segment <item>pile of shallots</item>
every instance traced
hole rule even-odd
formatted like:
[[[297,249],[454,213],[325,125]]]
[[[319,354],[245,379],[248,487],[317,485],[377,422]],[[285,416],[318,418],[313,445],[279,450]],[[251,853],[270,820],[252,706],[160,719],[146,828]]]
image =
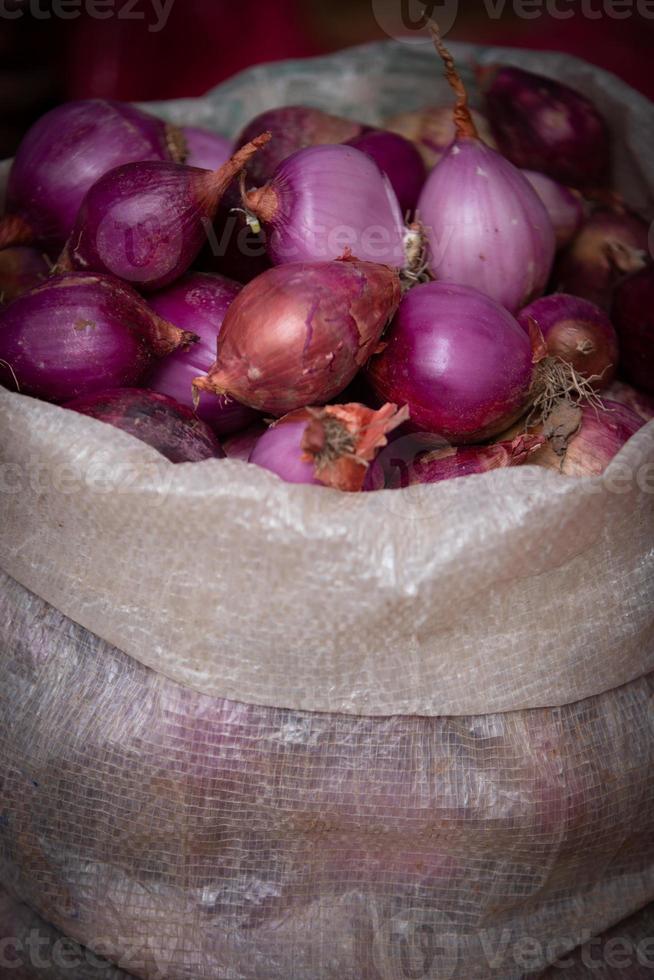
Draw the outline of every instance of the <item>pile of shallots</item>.
[[[654,416],[654,268],[648,253],[648,225],[611,187],[611,138],[601,114],[588,99],[557,81],[501,65],[478,70],[486,114],[473,110],[453,60],[434,28],[434,39],[454,94],[452,103],[396,116],[381,130],[301,105],[276,108],[252,120],[234,143],[205,130],[173,127],[130,105],[98,100],[67,103],[40,119],[25,136],[10,170],[6,214],[0,221],[0,382],[9,388],[120,427],[178,464],[231,456],[266,468],[287,481],[355,491],[396,488],[448,479],[527,462],[573,476],[598,475],[637,429]]]

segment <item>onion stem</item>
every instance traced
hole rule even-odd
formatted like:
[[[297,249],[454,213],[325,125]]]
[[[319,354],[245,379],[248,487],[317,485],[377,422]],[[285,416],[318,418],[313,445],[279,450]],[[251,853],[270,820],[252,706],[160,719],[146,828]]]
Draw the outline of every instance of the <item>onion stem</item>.
[[[467,91],[457,70],[452,55],[443,43],[438,25],[434,20],[429,20],[429,27],[436,49],[443,61],[445,68],[445,77],[456,95],[457,99],[453,112],[453,116],[458,139],[479,139],[479,134],[470,110]]]

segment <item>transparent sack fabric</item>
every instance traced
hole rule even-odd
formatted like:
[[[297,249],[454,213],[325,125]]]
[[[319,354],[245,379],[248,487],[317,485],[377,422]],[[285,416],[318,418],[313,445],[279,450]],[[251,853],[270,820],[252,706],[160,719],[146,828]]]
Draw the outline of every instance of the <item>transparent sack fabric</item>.
[[[386,717],[366,718],[268,708],[212,698],[175,684],[98,639],[5,576],[0,603],[2,678],[0,689],[0,881],[51,924],[138,977],[177,980],[401,980],[404,976],[518,979],[525,971],[513,962],[513,945],[529,935],[542,944],[577,945],[586,929],[595,935],[654,899],[652,676],[644,677],[614,691],[565,707],[461,718]]]

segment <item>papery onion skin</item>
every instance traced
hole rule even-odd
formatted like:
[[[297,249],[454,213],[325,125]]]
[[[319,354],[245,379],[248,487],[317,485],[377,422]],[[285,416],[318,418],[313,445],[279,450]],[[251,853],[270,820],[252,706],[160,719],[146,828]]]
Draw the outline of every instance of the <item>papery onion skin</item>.
[[[567,448],[559,447],[559,453],[555,449],[555,440],[535,453],[529,461],[535,465],[554,470],[567,476],[597,476],[602,474],[611,461],[628,441],[645,423],[637,414],[625,405],[603,399],[603,409],[588,404],[579,410],[581,417],[579,429],[567,439]],[[536,430],[538,435],[542,431],[548,436],[547,425]]]
[[[368,465],[387,444],[387,434],[402,425],[408,417],[407,409],[396,410],[398,406],[387,404],[376,411],[356,402],[319,408],[311,407],[291,412],[273,425],[260,439],[250,455],[250,461],[274,472],[288,482],[321,485],[349,492],[358,492],[363,490],[368,471]]]
[[[654,397],[651,397],[644,393],[621,381],[614,381],[612,385],[607,390],[604,397],[626,406],[636,413],[643,421],[648,422],[654,419]]]
[[[48,277],[50,273],[50,265],[46,256],[40,251],[29,246],[13,246],[0,251],[0,307],[9,303],[18,296],[37,285]]]
[[[348,248],[361,260],[403,268],[406,262],[404,241],[405,229],[402,212],[389,180],[367,155],[349,145],[311,147],[297,151],[281,163],[268,184],[244,195],[244,207],[259,219],[267,234],[267,251],[274,265],[297,262],[323,262],[336,259]]]
[[[415,143],[429,171],[438,163],[456,138],[456,131],[452,115],[452,105],[445,106],[431,106],[397,115],[386,121],[385,128],[398,134]],[[480,139],[487,145],[495,149],[497,145],[491,131],[489,122],[481,112],[471,109],[471,114]]]
[[[396,196],[403,215],[412,214],[415,210],[423,186],[427,175],[426,167],[418,150],[414,144],[399,134],[378,130],[373,130],[349,140],[347,144],[369,155],[388,178]]]
[[[481,290],[513,313],[544,292],[551,272],[555,251],[555,235],[551,221],[543,203],[522,173],[496,152],[478,140],[464,138],[456,141],[429,176],[418,203],[418,215],[425,228],[429,245],[429,268],[436,279],[466,285]]]
[[[114,169],[99,180],[86,195],[59,266],[63,270],[74,269],[109,273],[148,291],[161,289],[184,274],[199,254],[207,238],[207,228],[214,220],[221,197],[247,161],[270,138],[263,134],[232,157],[229,162],[215,172],[165,162],[139,162]]]
[[[648,247],[649,227],[640,217],[626,211],[602,208],[596,211],[585,221],[580,230],[568,247],[561,253],[556,266],[555,275],[558,291],[570,293],[590,300],[605,309],[610,309],[616,287],[628,275],[644,268],[648,260]]]
[[[167,395],[190,408],[194,407],[192,383],[199,373],[208,372],[215,361],[217,338],[228,309],[242,288],[239,284],[220,276],[193,272],[187,274],[166,289],[149,296],[148,303],[158,315],[182,329],[198,334],[199,340],[188,348],[178,350],[154,365],[144,382],[147,387]],[[220,435],[242,430],[256,419],[256,413],[229,397],[202,392],[196,410],[197,416],[208,424]]]
[[[360,123],[330,114],[318,109],[306,106],[291,105],[269,110],[259,115],[249,122],[236,140],[236,147],[242,147],[263,131],[270,131],[273,137],[270,143],[254,158],[249,161],[247,168],[249,179],[254,185],[260,185],[270,180],[280,163],[297,150],[311,146],[342,143],[366,131],[370,128]]]
[[[580,229],[584,219],[584,209],[581,197],[576,191],[561,184],[544,174],[529,170],[522,170],[523,173],[538,195],[547,210],[555,232],[557,249],[563,248],[573,239]]]
[[[654,396],[654,266],[650,265],[635,275],[628,278],[617,288],[614,299],[612,316],[619,338],[621,349],[621,366],[627,379],[636,386],[649,394]]]
[[[600,390],[609,386],[615,375],[619,358],[618,339],[610,319],[604,311],[590,301],[567,294],[555,293],[538,299],[518,313],[518,321],[525,331],[529,333],[529,321],[533,320],[539,327],[546,342],[548,354],[572,365],[576,372],[586,379],[593,379],[593,387]]]
[[[399,275],[390,267],[350,259],[318,264],[300,263],[275,267],[245,286],[228,310],[218,340],[217,361],[207,377],[196,380],[196,389],[229,393],[239,401],[277,417],[307,405],[327,402],[343,391],[376,348],[384,328],[397,309],[401,293]]]
[[[419,452],[413,459],[405,460],[405,465],[387,467],[384,475],[384,489],[398,489],[419,484],[430,484],[482,473],[495,469],[521,465],[530,461],[530,456],[538,450],[545,442],[544,436],[526,435],[519,435],[510,441],[501,442],[486,446],[452,447]]]
[[[19,215],[30,229],[30,240],[56,253],[62,248],[71,231],[85,194],[98,179],[117,166],[143,160],[182,161],[181,146],[175,129],[153,116],[128,104],[106,100],[82,100],[61,105],[40,118],[30,129],[20,144],[9,175],[6,206],[8,214]],[[0,246],[12,243],[3,240],[2,221],[0,221]]]
[[[418,428],[441,435],[456,444],[477,443],[500,432],[523,413],[527,405],[534,376],[533,354],[530,340],[512,315],[489,297],[467,286],[437,282],[416,286],[405,295],[387,336],[385,348],[371,360],[366,371],[371,384],[380,400],[409,405],[412,424]]]
[[[234,143],[226,137],[207,129],[200,127],[185,126],[181,128],[181,133],[185,142],[186,156],[184,161],[187,166],[215,171],[225,164],[234,153]]]
[[[156,357],[167,355],[180,346],[193,341],[194,337],[161,319],[131,288],[109,276],[81,274],[72,274],[51,279],[19,297],[0,312],[0,383],[11,389],[50,401],[60,402],[107,388],[131,386],[137,384]]]
[[[611,163],[610,136],[606,122],[590,100],[570,87],[552,79],[514,66],[491,66],[480,70],[480,75],[485,96],[487,113],[500,150],[517,167],[543,172],[563,184],[579,189],[605,185],[610,175]]]
[[[92,394],[67,402],[64,407],[106,423],[126,432],[155,449],[173,463],[198,462],[213,458],[224,458],[225,454],[210,427],[196,417],[193,412],[166,395],[138,388],[120,388]]]

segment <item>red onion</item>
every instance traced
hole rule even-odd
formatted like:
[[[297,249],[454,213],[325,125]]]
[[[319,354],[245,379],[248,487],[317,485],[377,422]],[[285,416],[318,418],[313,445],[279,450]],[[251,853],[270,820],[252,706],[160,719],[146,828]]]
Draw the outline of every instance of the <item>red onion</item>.
[[[560,256],[556,271],[557,282],[559,291],[581,296],[606,309],[610,308],[614,291],[619,282],[627,275],[643,268],[647,261],[649,227],[637,216],[622,210],[600,209],[588,218],[571,244]]]
[[[535,321],[546,342],[548,354],[569,363],[581,377],[592,380],[595,388],[600,389],[608,386],[614,378],[619,358],[618,340],[614,329],[606,313],[590,301],[566,294],[553,294],[538,299],[521,311],[517,320],[528,334],[530,320]]]
[[[516,166],[544,173],[565,185],[581,188],[592,187],[606,183],[611,168],[609,131],[603,118],[591,101],[568,86],[549,78],[511,66],[489,66],[479,72],[486,99],[487,112],[501,152]]]
[[[107,388],[130,386],[136,384],[156,357],[163,356],[194,340],[194,335],[183,331],[161,319],[131,288],[109,276],[81,274],[72,274],[51,279],[17,298],[0,313],[0,383],[15,390],[51,401],[59,402]]]
[[[199,373],[209,371],[215,361],[217,338],[229,306],[241,290],[242,286],[220,276],[198,273],[189,273],[164,290],[149,297],[149,303],[158,315],[179,328],[191,331],[198,335],[199,340],[188,349],[180,349],[156,364],[145,380],[147,387],[170,396],[183,405],[193,409],[194,404],[192,383]],[[256,413],[228,397],[203,392],[197,406],[197,415],[220,434],[236,432],[248,426],[256,417]]]
[[[272,140],[257,156],[249,161],[247,168],[250,181],[255,184],[262,184],[270,180],[280,163],[297,150],[311,146],[343,143],[370,128],[359,123],[333,115],[312,107],[291,105],[269,110],[257,116],[246,126],[237,139],[236,146],[241,147],[256,137],[260,133],[268,130],[272,135]]]
[[[192,411],[165,395],[137,388],[118,388],[85,396],[66,403],[65,407],[111,425],[126,432],[155,449],[173,463],[198,462],[212,458],[224,458],[225,454],[210,427],[197,418]]]
[[[245,404],[277,416],[311,404],[326,402],[343,390],[375,350],[385,326],[396,310],[400,299],[400,282],[397,273],[388,267],[348,258],[330,263],[285,265],[269,270],[245,287],[229,308],[218,339],[217,362],[207,376],[196,380],[196,390],[230,394]]]
[[[429,268],[435,278],[478,288],[514,313],[543,292],[550,275],[555,251],[555,236],[551,221],[542,202],[523,174],[495,151],[479,140],[468,106],[466,93],[448,51],[437,36],[436,43],[446,67],[446,76],[457,94],[457,105],[454,111],[457,133],[455,142],[429,176],[418,205],[418,217],[425,227],[429,246]]]
[[[225,453],[228,458],[239,459],[243,461],[249,461],[252,450],[260,438],[267,430],[267,426],[262,423],[256,423],[246,429],[232,435],[222,441],[222,446]]]
[[[188,166],[215,171],[224,165],[234,153],[234,145],[229,139],[215,132],[199,127],[181,127],[181,133],[185,141],[186,151],[186,157],[184,161]]]
[[[616,290],[613,308],[613,319],[619,338],[621,350],[621,364],[627,379],[639,388],[654,395],[654,266],[650,265],[637,274],[626,279]]]
[[[377,262],[401,268],[406,264],[404,240],[406,233],[401,210],[389,181],[369,156],[349,145],[311,147],[298,151],[282,162],[267,185],[244,194],[244,204],[248,212],[256,217],[266,229],[268,254],[275,265],[301,261],[311,262],[337,259],[347,247],[362,261]]]
[[[555,231],[557,248],[562,248],[572,240],[579,230],[584,220],[584,210],[581,197],[577,192],[555,181],[544,174],[528,170],[522,170],[524,175],[537,193],[547,211]]]
[[[10,172],[6,206],[10,216],[0,220],[0,248],[13,243],[36,242],[56,252],[62,248],[70,233],[85,194],[98,179],[115,167],[136,161],[153,160],[182,161],[183,145],[177,129],[143,111],[124,103],[100,100],[69,102],[52,110],[35,123],[21,142]]]
[[[427,484],[482,473],[494,469],[521,465],[546,442],[544,436],[522,434],[509,441],[501,442],[486,446],[453,447],[449,446],[420,451],[409,458],[398,459],[397,454],[398,450],[393,443],[387,451],[380,453],[370,470],[379,470],[375,475],[376,481],[382,485],[375,488],[398,489],[417,484]],[[401,452],[403,458],[407,453]]]
[[[235,154],[228,163],[215,172],[165,162],[143,162],[130,164],[112,170],[97,182],[86,195],[60,263],[62,271],[70,268],[109,273],[148,290],[160,289],[179,278],[198,256],[206,239],[206,225],[211,225],[223,193],[248,160],[270,137],[264,133]]]
[[[654,419],[654,398],[647,395],[620,381],[614,381],[610,388],[605,392],[605,397],[615,402],[625,405],[633,411],[646,422],[648,422]]]
[[[382,400],[408,405],[412,422],[418,428],[437,433],[455,443],[476,443],[502,431],[526,410],[534,377],[533,355],[530,340],[512,315],[489,297],[466,286],[437,282],[416,286],[404,296],[381,353],[372,359],[367,370],[375,392]]]
[[[387,443],[386,434],[402,424],[408,416],[406,410],[398,411],[396,405],[386,405],[377,411],[355,404],[331,405],[321,408],[307,408],[294,411],[277,422],[259,439],[250,456],[250,462],[270,470],[288,482],[330,486],[345,491],[360,491],[363,487],[369,462]]]
[[[347,144],[369,155],[388,178],[394,191],[403,214],[415,211],[419,196],[426,179],[426,168],[421,156],[414,144],[399,134],[377,130],[371,130],[349,140]]]
[[[428,169],[431,170],[441,159],[456,137],[456,130],[451,105],[445,106],[433,106],[397,115],[386,121],[385,128],[401,135],[416,144]],[[486,118],[478,111],[471,108],[470,112],[480,139],[487,145],[496,150],[497,146]]]
[[[36,249],[26,246],[13,246],[0,251],[0,306],[9,302],[47,278],[50,273],[50,265],[46,256]]]
[[[625,405],[604,400],[602,409],[589,404],[581,408],[574,406],[563,406],[553,413],[541,429],[549,443],[533,455],[530,461],[536,465],[555,470],[568,476],[596,476],[601,474],[624,445],[645,423],[638,415]]]

